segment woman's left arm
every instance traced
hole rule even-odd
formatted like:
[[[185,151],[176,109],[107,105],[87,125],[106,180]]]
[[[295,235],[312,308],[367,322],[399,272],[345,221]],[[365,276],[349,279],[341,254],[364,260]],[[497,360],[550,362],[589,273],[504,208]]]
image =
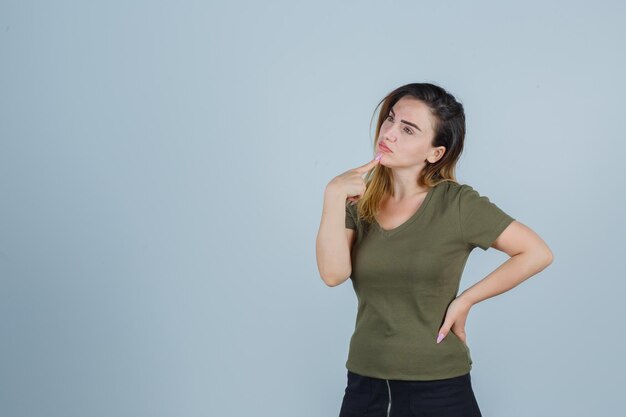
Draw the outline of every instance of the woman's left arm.
[[[507,291],[541,271],[553,262],[553,253],[544,241],[532,229],[517,221],[513,221],[499,236],[491,246],[492,247],[509,255],[511,257],[491,273],[457,297],[465,300],[472,305]]]
[[[445,337],[450,329],[464,342],[466,342],[465,323],[469,309],[474,305],[484,300],[508,291],[544,269],[554,261],[552,252],[545,242],[532,229],[517,221],[513,221],[490,246],[507,254],[511,257],[483,279],[464,291],[449,305],[444,322],[440,329],[437,343]]]

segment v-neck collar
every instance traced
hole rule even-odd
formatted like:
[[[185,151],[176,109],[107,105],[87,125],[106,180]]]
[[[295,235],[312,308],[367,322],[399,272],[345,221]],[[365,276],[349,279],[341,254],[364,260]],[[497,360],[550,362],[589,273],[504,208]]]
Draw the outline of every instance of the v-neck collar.
[[[412,216],[403,223],[396,227],[392,229],[387,230],[383,229],[380,225],[377,220],[374,219],[374,221],[380,234],[385,237],[390,237],[400,232],[408,227],[419,218],[426,208],[428,204],[432,197],[434,190],[438,184],[429,189],[426,195],[416,211]]]

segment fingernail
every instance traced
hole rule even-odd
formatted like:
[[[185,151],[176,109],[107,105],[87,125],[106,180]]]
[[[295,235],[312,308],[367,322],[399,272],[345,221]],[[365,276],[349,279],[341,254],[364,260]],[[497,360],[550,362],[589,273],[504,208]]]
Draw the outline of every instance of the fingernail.
[[[443,333],[439,333],[437,340],[437,344],[440,343],[440,342],[444,337]]]
[[[377,161],[379,161],[382,157],[382,153],[378,153],[375,159]]]

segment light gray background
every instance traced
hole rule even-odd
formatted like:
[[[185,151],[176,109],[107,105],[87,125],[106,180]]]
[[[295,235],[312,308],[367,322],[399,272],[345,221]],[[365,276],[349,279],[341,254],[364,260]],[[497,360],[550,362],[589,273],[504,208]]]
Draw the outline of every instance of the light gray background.
[[[556,257],[551,267],[510,291],[472,308],[466,328],[474,363],[471,377],[484,416],[613,416],[623,413],[625,376],[624,293],[624,127],[626,7],[623,2],[415,2],[173,2],[137,1],[57,2],[1,1],[0,19],[0,416],[336,416],[346,383],[345,361],[357,309],[351,281],[333,289],[324,285],[316,270],[315,245],[325,185],[335,176],[372,158],[370,120],[376,104],[390,90],[409,82],[436,82],[465,104],[467,120],[466,147],[457,176],[542,236]],[[461,282],[461,291],[485,276],[507,258],[496,250],[473,251]]]

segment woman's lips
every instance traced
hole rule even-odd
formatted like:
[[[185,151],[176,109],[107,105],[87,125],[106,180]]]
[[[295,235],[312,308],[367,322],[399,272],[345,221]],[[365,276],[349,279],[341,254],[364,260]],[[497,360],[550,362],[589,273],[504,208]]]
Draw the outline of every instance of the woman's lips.
[[[379,146],[378,146],[381,151],[389,153],[393,153],[392,152],[390,149],[383,145],[382,141],[380,144],[379,142]]]

